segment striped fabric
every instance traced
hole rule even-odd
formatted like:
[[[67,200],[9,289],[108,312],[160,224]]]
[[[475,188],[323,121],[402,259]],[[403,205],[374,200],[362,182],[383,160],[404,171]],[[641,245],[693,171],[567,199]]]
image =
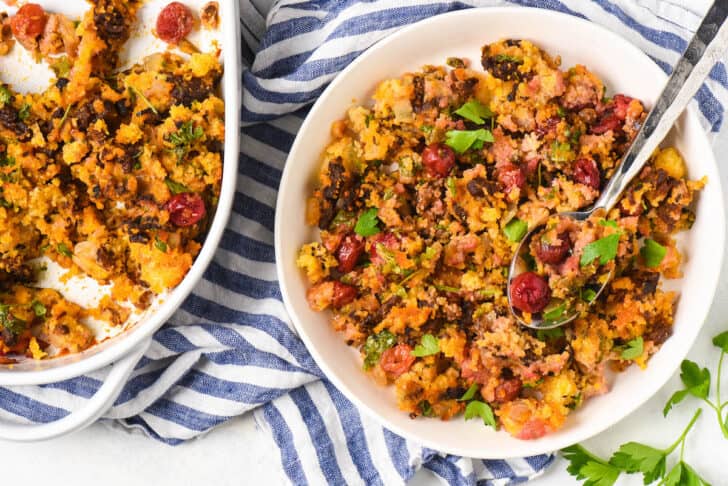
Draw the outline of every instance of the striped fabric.
[[[525,482],[553,462],[550,455],[504,461],[483,461],[445,455],[409,442],[376,424],[356,409],[336,388],[326,381],[294,331],[282,303],[275,272],[273,232],[276,193],[286,156],[308,106],[341,69],[370,45],[403,25],[443,12],[470,7],[509,4],[494,0],[451,2],[426,1],[288,0],[277,3],[266,17],[266,0],[242,0],[243,54],[252,67],[244,73],[244,99],[239,178],[233,214],[215,258],[196,289],[166,326],[155,335],[152,346],[138,365],[120,397],[104,417],[127,427],[141,429],[162,442],[177,444],[247,411],[255,410],[255,419],[278,449],[285,478],[292,484],[402,484],[424,466],[450,485],[501,485]],[[543,7],[585,17],[612,29],[643,49],[668,73],[700,19],[677,3],[660,0],[617,1],[601,0],[518,0],[515,4]],[[101,371],[57,384],[35,387],[0,388],[0,419],[46,423],[64,416],[95,393],[108,371]],[[718,132],[722,123],[723,108],[728,102],[728,76],[721,62],[695,98],[706,129]]]

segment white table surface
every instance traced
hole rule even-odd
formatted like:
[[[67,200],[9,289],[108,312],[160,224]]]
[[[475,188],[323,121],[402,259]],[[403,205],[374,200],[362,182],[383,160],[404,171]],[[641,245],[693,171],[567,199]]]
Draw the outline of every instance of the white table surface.
[[[251,415],[246,415],[221,426],[202,437],[176,447],[167,446],[136,433],[128,433],[101,423],[69,436],[43,443],[21,444],[0,441],[0,461],[3,471],[3,482],[7,484],[22,484],[32,480],[36,471],[57,484],[73,484],[77,486],[123,486],[148,484],[157,486],[267,484],[271,485],[283,483],[278,451],[272,448],[269,439],[257,430]],[[622,443],[633,440],[664,447],[671,443],[679,434],[692,415],[699,402],[689,398],[670,413],[669,419],[662,419],[661,410],[666,400],[680,385],[677,372],[658,394],[632,414],[607,431],[583,444],[601,456],[608,456]],[[704,407],[704,413],[688,437],[685,458],[692,465],[713,485],[728,485],[724,464],[728,458],[728,440],[722,439],[712,412]],[[710,342],[710,337],[728,328],[728,255],[724,255],[722,273],[723,277],[706,324],[688,357],[714,372],[718,354]],[[535,486],[565,486],[578,483],[565,472],[565,461],[559,458],[544,475],[528,484]],[[728,152],[728,129],[724,129],[716,146],[719,166]],[[439,484],[429,472],[423,471],[412,480],[413,485]],[[619,485],[642,485],[639,474],[620,479]],[[691,0],[690,6],[699,12],[705,10],[710,0]],[[720,167],[723,190],[728,192],[728,166]]]

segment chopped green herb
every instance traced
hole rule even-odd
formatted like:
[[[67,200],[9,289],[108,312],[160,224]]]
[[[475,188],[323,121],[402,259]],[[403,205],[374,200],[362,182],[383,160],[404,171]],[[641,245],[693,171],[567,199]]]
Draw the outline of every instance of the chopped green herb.
[[[72,256],[72,252],[65,243],[61,242],[62,243],[58,243],[57,248],[58,253],[59,253],[67,257],[71,257]]]
[[[474,398],[474,397],[476,393],[479,389],[479,385],[477,383],[473,383],[463,395],[457,400],[460,401],[468,401]]]
[[[399,286],[395,291],[394,294],[398,296],[403,299],[406,299],[407,297],[407,293],[405,289],[403,287]]]
[[[432,246],[428,246],[423,254],[423,257],[428,260],[432,259],[436,256],[437,252],[436,248]]]
[[[368,113],[365,119],[365,126],[368,128],[370,124],[370,122],[374,119],[374,115],[372,113]]]
[[[602,219],[600,220],[599,220],[598,224],[604,227],[618,228],[618,226],[617,222],[613,220],[608,220]]]
[[[24,330],[27,322],[14,316],[10,311],[10,306],[5,304],[0,304],[0,324],[3,328],[14,336],[20,335]]]
[[[511,62],[519,64],[523,64],[523,60],[517,57],[505,54],[499,54],[495,56],[495,61],[498,62]]]
[[[137,161],[136,160],[133,166],[133,170],[139,170],[143,167],[142,166],[141,162]]]
[[[1,155],[0,153],[0,167],[11,166],[15,164],[15,159],[12,157],[8,157],[6,153],[2,153]]]
[[[178,194],[187,192],[191,191],[184,185],[173,180],[169,178],[165,178],[165,183],[172,194]]]
[[[135,87],[131,85],[127,85],[127,86],[132,93],[142,99],[148,107],[155,115],[159,115],[159,112],[149,100],[146,96],[145,96]]]
[[[43,317],[46,315],[47,311],[46,306],[45,308],[44,304],[39,301],[33,301],[31,304],[31,308],[37,317]]]
[[[368,337],[363,347],[363,351],[365,355],[364,362],[364,369],[367,370],[371,369],[380,359],[383,352],[395,345],[397,341],[395,336],[390,332],[385,330],[378,334],[368,336]]]
[[[18,113],[18,116],[20,120],[25,121],[29,118],[31,105],[27,103],[26,103],[19,109]]]
[[[454,68],[463,68],[465,67],[465,63],[462,58],[452,57],[448,57],[446,60],[446,64],[451,67]]]
[[[664,258],[667,251],[665,247],[654,240],[648,238],[644,240],[644,244],[640,250],[640,254],[644,260],[647,267],[652,268],[658,267]]]
[[[425,334],[421,340],[421,344],[419,344],[411,351],[411,355],[417,357],[422,357],[432,355],[440,352],[439,340],[430,334]]]
[[[486,106],[475,100],[470,100],[453,113],[456,114],[479,125],[485,124],[485,119],[493,117],[493,112]]]
[[[543,315],[543,319],[547,321],[557,321],[563,315],[566,310],[566,305],[567,304],[563,303],[555,307],[549,309],[545,309]]]
[[[575,146],[579,144],[580,138],[582,134],[583,133],[579,130],[574,130],[571,134],[571,136],[569,137],[571,144]]]
[[[620,234],[615,233],[590,243],[584,247],[580,260],[580,264],[582,267],[587,265],[599,258],[599,262],[602,266],[616,257],[620,236]]]
[[[563,107],[559,106],[557,108],[557,113],[559,117],[564,118],[566,117],[566,112]]]
[[[571,152],[571,146],[569,142],[561,142],[553,141],[551,149],[551,159],[556,162],[565,162],[570,160]]]
[[[62,56],[55,62],[50,65],[51,68],[55,73],[58,78],[67,78],[70,72],[72,66],[70,61],[67,56]]]
[[[493,142],[494,138],[491,132],[488,130],[482,128],[477,130],[451,130],[446,133],[446,144],[452,148],[456,153],[463,153],[469,149],[472,148],[477,150],[482,148],[484,142]]]
[[[191,121],[185,121],[179,128],[177,132],[171,133],[168,135],[167,140],[172,146],[171,152],[173,152],[176,156],[179,163],[186,157],[190,150],[192,144],[204,136],[204,132],[200,126],[194,127],[193,122]]]
[[[448,188],[450,193],[453,197],[456,196],[457,191],[456,187],[455,178],[453,177],[448,177],[446,181],[446,184]]]
[[[596,291],[590,288],[586,288],[580,290],[581,299],[586,302],[592,302],[596,297]]]
[[[503,229],[503,231],[507,238],[512,242],[520,242],[521,240],[526,234],[528,230],[528,224],[524,221],[517,218],[513,218],[512,220],[507,223]]]
[[[460,289],[455,287],[443,285],[435,284],[432,285],[438,290],[446,292],[459,293]]]
[[[331,226],[336,227],[340,225],[344,225],[349,226],[353,223],[354,217],[354,213],[343,210],[339,210],[333,220]]]
[[[481,418],[486,426],[490,426],[496,429],[496,420],[492,408],[486,403],[475,400],[474,399],[467,404],[464,415],[464,419],[467,420],[477,417]]]
[[[643,339],[641,336],[629,341],[626,345],[621,352],[621,358],[627,360],[631,360],[639,357],[643,354],[644,348],[644,344]]]
[[[9,103],[12,101],[13,97],[12,93],[10,91],[6,86],[0,86],[0,104],[4,105]]]
[[[74,104],[69,104],[71,105],[67,106],[61,119],[59,123],[58,128],[60,130],[64,124],[68,116],[73,105]]]
[[[155,247],[162,252],[166,254],[168,247],[167,243],[161,240],[157,237],[156,239],[155,237]]]
[[[429,136],[432,132],[434,128],[430,125],[422,125],[420,128],[423,133],[427,136]]]
[[[354,231],[361,236],[372,236],[380,232],[378,225],[379,221],[377,217],[378,210],[375,208],[370,208],[361,214],[358,219],[355,226]]]
[[[545,341],[549,339],[554,339],[565,335],[563,329],[559,327],[555,328],[549,329],[541,329],[537,330],[537,339],[542,340],[540,341]]]
[[[423,415],[427,417],[431,417],[435,416],[434,410],[432,409],[431,405],[428,400],[424,400],[420,402],[419,402],[418,406],[420,409]]]

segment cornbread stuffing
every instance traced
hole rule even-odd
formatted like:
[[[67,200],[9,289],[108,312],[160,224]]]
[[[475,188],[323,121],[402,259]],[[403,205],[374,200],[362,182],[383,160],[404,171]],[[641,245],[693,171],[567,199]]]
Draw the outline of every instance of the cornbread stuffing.
[[[0,357],[5,364],[22,355],[37,359],[81,351],[95,344],[94,334],[83,322],[89,316],[119,327],[131,313],[126,301],[140,310],[148,307],[155,295],[173,288],[183,280],[199,251],[220,193],[224,136],[224,103],[218,95],[222,69],[216,54],[196,53],[185,59],[169,51],[152,55],[123,73],[116,70],[120,51],[127,40],[141,1],[95,0],[80,22],[75,24],[61,14],[47,13],[37,4],[26,4],[8,21],[19,44],[8,48],[24,48],[37,53],[37,58],[49,63],[58,75],[43,93],[20,94],[8,85],[0,86],[0,330]],[[35,288],[39,257],[45,256],[71,271],[68,275],[83,275],[114,287],[96,309],[84,309],[70,302],[55,290]]]
[[[433,66],[379,83],[369,104],[353,107],[331,127],[332,140],[323,153],[318,185],[306,206],[307,222],[320,228],[320,240],[303,245],[296,261],[310,282],[307,298],[313,310],[331,312],[331,323],[349,345],[361,350],[364,370],[382,384],[394,384],[399,407],[413,418],[424,416],[449,419],[463,412],[465,419],[476,417],[521,439],[536,439],[561,428],[569,414],[589,398],[607,392],[606,369],[622,370],[634,363],[642,368],[671,334],[677,294],[661,289],[662,278],[680,277],[680,257],[673,234],[689,228],[694,220],[693,199],[706,181],[688,181],[685,164],[679,152],[672,147],[656,152],[613,210],[573,227],[554,214],[587,207],[596,200],[645,118],[642,102],[620,93],[609,97],[600,79],[581,64],[562,71],[559,61],[528,41],[507,39],[482,47],[482,70],[470,68],[468,59],[449,58],[446,66]],[[571,307],[579,312],[578,319],[558,329],[537,331],[519,325],[510,311],[506,291],[510,261],[524,234],[545,222],[547,227],[530,241],[530,271],[525,272],[519,298],[523,312],[554,319]],[[599,295],[589,285],[593,275],[611,275],[606,289]]]

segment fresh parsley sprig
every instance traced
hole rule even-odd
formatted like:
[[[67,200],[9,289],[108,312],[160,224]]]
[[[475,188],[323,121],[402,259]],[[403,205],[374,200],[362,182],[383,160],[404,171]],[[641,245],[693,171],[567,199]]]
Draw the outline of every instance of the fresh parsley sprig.
[[[699,486],[708,484],[695,470],[684,461],[684,445],[687,435],[703,410],[699,408],[680,435],[671,445],[664,449],[657,448],[637,442],[629,442],[620,446],[608,461],[599,458],[579,444],[573,445],[562,450],[563,457],[570,463],[566,471],[578,479],[584,480],[584,486],[613,486],[622,473],[630,474],[639,473],[643,474],[644,484],[650,484],[660,479],[660,485],[677,486],[687,484]],[[679,461],[667,472],[667,458],[680,446],[680,454]]]
[[[667,416],[671,409],[690,395],[703,401],[716,413],[720,429],[724,437],[728,440],[728,413],[724,413],[724,409],[728,408],[728,400],[723,402],[721,396],[721,377],[724,358],[728,352],[728,330],[712,338],[712,343],[721,350],[717,371],[716,382],[716,400],[712,401],[708,396],[710,391],[711,379],[710,371],[706,368],[701,368],[694,361],[684,360],[681,365],[681,372],[680,376],[685,388],[674,393],[667,402],[663,410],[663,415]]]

